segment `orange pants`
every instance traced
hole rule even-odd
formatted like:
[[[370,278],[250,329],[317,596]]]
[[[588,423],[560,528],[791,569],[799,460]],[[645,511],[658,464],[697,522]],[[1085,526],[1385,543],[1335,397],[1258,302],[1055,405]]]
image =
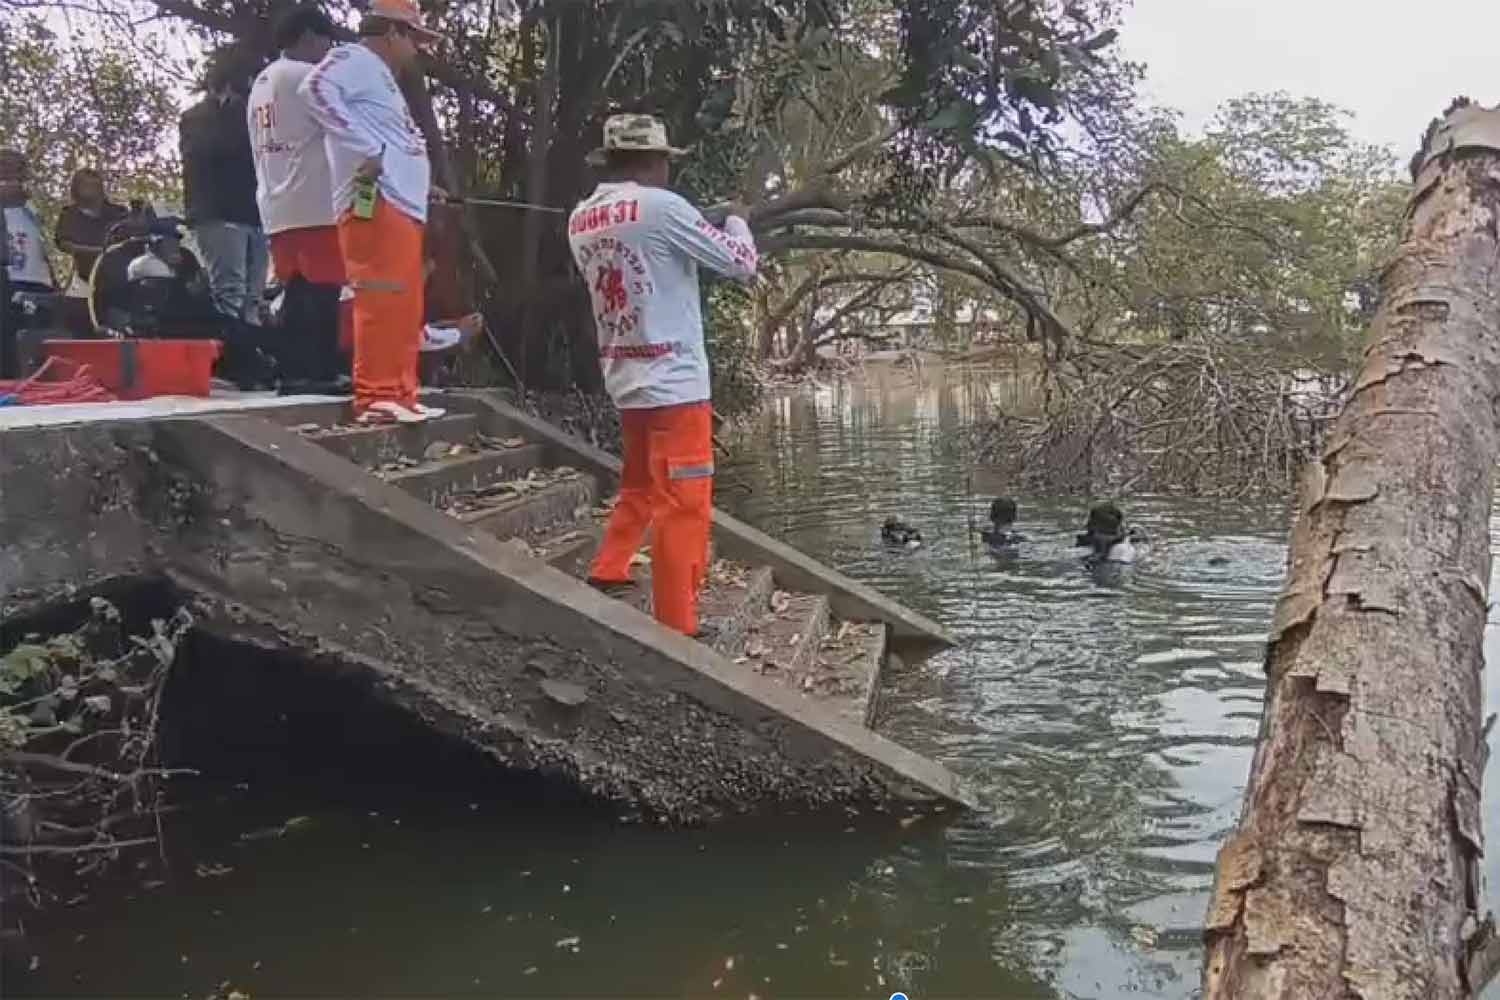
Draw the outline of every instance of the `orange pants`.
[[[270,235],[269,241],[273,270],[278,281],[285,283],[299,273],[310,283],[342,285],[346,282],[345,267],[338,228],[334,226],[316,226],[290,229]]]
[[[364,220],[347,213],[338,223],[338,232],[349,283],[354,288],[354,408],[357,415],[377,401],[391,401],[410,408],[416,404],[418,388],[418,360],[423,314],[423,225],[380,198],[372,219]]]
[[[705,575],[711,525],[714,464],[710,402],[665,407],[621,410],[624,462],[619,500],[607,526],[603,545],[591,568],[590,579],[602,582],[630,581],[630,564],[650,527],[653,533],[652,556],[653,605],[657,621],[690,636],[698,632],[698,599]]]
[[[338,226],[316,226],[291,229],[269,235],[269,245],[274,275],[283,285],[299,273],[310,283],[343,286],[347,280]],[[341,351],[351,351],[353,343],[353,313],[349,303],[341,303],[339,315],[339,347]]]

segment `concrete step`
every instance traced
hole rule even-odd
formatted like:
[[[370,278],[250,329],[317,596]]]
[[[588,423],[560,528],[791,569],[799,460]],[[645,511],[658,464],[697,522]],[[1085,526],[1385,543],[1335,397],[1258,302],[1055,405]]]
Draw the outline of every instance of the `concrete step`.
[[[743,655],[753,668],[800,690],[804,689],[803,682],[809,675],[829,627],[830,617],[829,603],[825,595],[794,594],[778,591],[772,594],[767,608],[750,632]]]
[[[544,452],[540,446],[524,444],[518,447],[485,449],[434,461],[424,461],[406,468],[374,470],[374,474],[414,496],[440,507],[447,505],[456,494],[476,491],[494,484],[498,480],[522,476],[538,466]]]
[[[456,516],[466,524],[483,529],[500,538],[522,538],[530,542],[540,539],[558,526],[579,524],[586,518],[595,501],[598,486],[593,476],[575,472],[569,475],[533,488],[513,493],[502,493],[492,498],[480,498],[471,508],[459,510]],[[521,479],[507,481],[515,487],[532,481]],[[455,497],[455,509],[466,503],[466,497]]]
[[[771,570],[766,567],[751,568],[728,562],[712,563],[708,582],[700,601],[700,617],[718,629],[713,644],[716,651],[732,660],[741,654],[751,629],[765,614],[774,586]]]
[[[821,641],[814,664],[802,683],[804,692],[818,699],[839,716],[856,725],[874,730],[878,720],[883,673],[888,659],[889,628],[882,622],[844,622],[833,624]]]
[[[772,587],[769,569],[754,570],[720,563],[712,565],[700,596],[700,621],[715,626],[719,633],[713,645],[714,650],[726,655],[726,650],[736,650],[742,645],[750,624],[762,615]],[[616,598],[648,615],[654,612],[652,567],[647,561],[634,566],[632,570],[635,587],[615,593]],[[578,561],[575,575],[581,579],[585,577],[591,560],[586,557]]]
[[[536,557],[545,559],[554,566],[580,579],[585,577],[593,555],[601,543],[608,520],[613,510],[613,497],[597,502],[581,514],[575,522],[555,527],[538,538],[529,538],[530,547]],[[712,568],[717,560],[715,541],[711,538],[709,543],[708,562]],[[648,531],[642,547],[649,557],[651,535]]]
[[[584,578],[602,537],[602,530],[591,523],[569,525],[562,531],[555,533],[538,546],[537,555],[559,570],[580,579]]]
[[[877,721],[883,670],[888,658],[889,628],[882,622],[839,622],[831,618],[826,596],[776,592],[772,598],[772,607],[762,616],[735,662],[802,695],[854,726],[873,730]]]
[[[34,446],[25,434],[0,463],[6,485],[39,468],[70,468],[57,458],[94,443],[101,459],[72,476],[85,483],[120,473],[115,456],[145,440],[175,476],[182,475],[204,507],[225,515],[177,521],[115,540],[89,511],[67,527],[67,538],[96,537],[113,548],[77,570],[94,574],[138,559],[143,545],[188,593],[233,605],[237,640],[293,651],[310,671],[337,672],[449,738],[464,741],[502,766],[575,782],[581,792],[650,822],[697,823],[751,808],[884,806],[905,812],[973,802],[965,787],[943,767],[831,713],[818,673],[844,655],[859,663],[849,700],[862,698],[869,678],[867,650],[850,631],[814,660],[812,691],[797,689],[662,628],[514,550],[521,540],[500,541],[275,423],[251,415],[215,415],[107,429],[92,443],[88,430],[63,429],[64,439]],[[161,499],[148,469],[122,503],[145,510]],[[772,555],[742,560],[782,575],[788,561]],[[914,616],[897,608],[890,617],[910,628]],[[59,587],[59,577],[42,577],[34,586]]]
[[[370,427],[339,425],[329,427],[307,424],[296,427],[305,437],[358,464],[371,468],[405,459],[417,461],[434,460],[445,455],[450,446],[468,446],[479,429],[478,418],[471,414],[456,414],[414,425],[390,425]]]
[[[334,402],[300,403],[254,411],[259,415],[282,426],[295,429],[310,426],[330,427],[336,425],[353,423],[352,399]]]
[[[864,662],[867,675],[863,709],[860,717],[865,727],[872,730],[877,728],[884,674],[889,657],[889,630],[884,623],[865,623],[864,628],[868,633],[865,638]]]

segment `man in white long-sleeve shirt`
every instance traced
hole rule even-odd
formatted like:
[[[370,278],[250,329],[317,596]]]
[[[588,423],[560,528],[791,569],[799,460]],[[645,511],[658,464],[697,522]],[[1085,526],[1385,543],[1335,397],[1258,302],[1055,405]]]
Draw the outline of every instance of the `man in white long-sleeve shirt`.
[[[329,163],[333,204],[348,280],[353,289],[355,414],[359,422],[419,422],[442,413],[418,403],[418,355],[423,322],[423,239],[431,184],[426,142],[397,83],[397,74],[415,67],[419,49],[438,37],[423,26],[416,0],[371,0],[360,26],[361,44],[335,48],[309,73],[299,89],[322,130]],[[371,181],[377,186],[372,209],[356,212],[356,190]]]
[[[285,287],[281,310],[282,340],[279,352],[283,392],[323,390],[336,379],[343,367],[339,354],[339,295],[346,278],[334,212],[330,175],[322,130],[300,91],[301,84],[331,49],[337,32],[333,23],[319,7],[309,3],[290,9],[276,24],[274,36],[280,55],[255,78],[248,103],[248,121],[257,182],[256,196],[276,278]]]
[[[664,123],[646,115],[618,115],[605,122],[603,147],[591,158],[609,178],[573,211],[569,223],[569,245],[591,295],[605,385],[621,414],[624,462],[619,500],[590,573],[590,582],[606,591],[631,584],[630,565],[649,527],[653,533],[652,570],[654,612],[660,622],[687,635],[700,635],[697,604],[706,569],[712,510],[713,449],[709,366],[705,348],[698,279],[699,266],[745,282],[756,276],[757,252],[742,209],[732,209],[722,230],[710,224],[689,202],[667,189],[670,159],[682,152],[669,144]]]

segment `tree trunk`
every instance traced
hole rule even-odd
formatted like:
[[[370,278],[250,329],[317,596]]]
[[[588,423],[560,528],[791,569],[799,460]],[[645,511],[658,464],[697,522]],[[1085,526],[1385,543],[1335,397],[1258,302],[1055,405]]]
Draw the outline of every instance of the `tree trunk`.
[[[554,15],[546,23],[543,71],[537,87],[532,131],[527,163],[526,200],[539,206],[548,203],[548,165],[553,140],[560,54],[560,19]],[[542,244],[545,234],[543,227],[550,219],[547,215],[535,211],[522,213],[521,286],[525,303],[521,333],[524,345],[521,362],[522,374],[529,384],[536,384],[535,361],[546,365],[549,355],[543,330],[547,305],[536,293],[541,273]]]
[[[545,204],[549,193],[548,168],[554,132],[554,115],[559,83],[560,39],[560,20],[555,16],[548,20],[546,27],[546,42],[542,77],[539,82],[534,111],[534,126],[528,153],[526,197],[533,204]],[[536,212],[527,212],[523,219],[523,245],[522,280],[529,287],[539,278],[541,245],[547,216]]]
[[[1487,754],[1480,724],[1493,474],[1500,446],[1500,254],[1496,229],[1500,214],[1500,113],[1457,108],[1428,141],[1433,154],[1418,176],[1400,252],[1382,278],[1382,298],[1360,376],[1319,462],[1309,465],[1299,496],[1285,587],[1276,607],[1267,655],[1267,698],[1240,824],[1221,851],[1206,927],[1205,1000],[1228,998],[1463,998],[1475,994],[1469,955],[1479,944],[1480,783]],[[1475,123],[1491,122],[1487,140]]]
[[[399,83],[416,123],[423,133],[427,145],[433,183],[450,192],[454,192],[454,176],[452,167],[436,116],[425,76],[417,72],[403,73]]]

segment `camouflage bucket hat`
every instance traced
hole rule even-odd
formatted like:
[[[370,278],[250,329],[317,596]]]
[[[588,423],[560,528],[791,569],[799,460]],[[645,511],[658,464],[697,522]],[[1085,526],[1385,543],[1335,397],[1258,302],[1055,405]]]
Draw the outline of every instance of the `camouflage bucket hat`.
[[[614,115],[606,120],[603,129],[603,145],[589,154],[587,160],[591,165],[598,166],[603,164],[608,153],[615,150],[663,153],[674,157],[684,155],[686,150],[670,145],[666,125],[654,116],[637,114]]]

